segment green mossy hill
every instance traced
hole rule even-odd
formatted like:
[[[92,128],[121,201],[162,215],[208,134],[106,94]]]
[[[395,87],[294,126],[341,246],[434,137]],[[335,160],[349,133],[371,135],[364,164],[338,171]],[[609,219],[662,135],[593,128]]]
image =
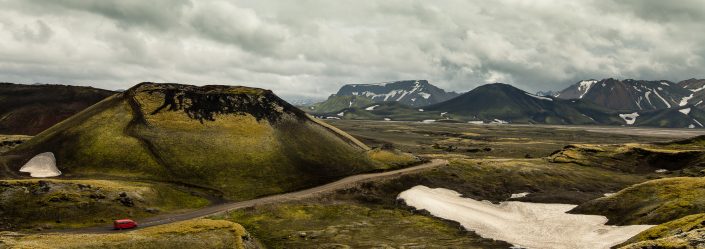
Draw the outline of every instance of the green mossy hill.
[[[150,249],[172,248],[177,249],[206,248],[221,248],[252,249],[258,247],[253,237],[239,224],[223,220],[198,219],[151,227],[123,233],[101,234],[34,234],[0,233],[0,248],[25,249],[41,249],[116,248],[133,249],[131,248]]]
[[[157,184],[117,181],[95,180],[7,180],[0,183],[0,230],[10,230],[36,228],[40,229],[82,227],[109,224],[112,220],[126,217],[139,218],[185,209],[194,209],[206,206],[209,202],[204,199],[170,187],[165,184]]]
[[[302,111],[280,99],[270,91],[255,88],[222,86],[194,86],[175,84],[142,83],[120,94],[107,99],[49,129],[8,153],[20,156],[10,164],[16,170],[27,160],[36,154],[49,151],[54,153],[63,176],[82,177],[118,176],[183,183],[222,191],[226,198],[239,200],[311,187],[349,175],[381,169],[384,165],[369,158],[365,152],[369,148],[345,133],[311,118]]]
[[[456,223],[445,222],[435,218],[400,209],[371,208],[355,204],[315,204],[311,205],[285,204],[274,206],[270,205],[247,209],[234,211],[222,218],[241,224],[268,248],[510,248],[510,244],[483,238],[463,229]]]
[[[632,173],[650,173],[660,169],[664,169],[688,176],[697,176],[704,175],[701,170],[705,169],[705,148],[694,146],[691,144],[683,144],[669,143],[667,144],[635,144],[613,145],[601,145],[579,144],[567,146],[549,156],[549,160],[556,163],[574,163],[586,166],[596,167]]]
[[[705,231],[705,214],[694,214],[696,215],[691,215],[653,227],[640,233],[622,244],[623,245],[627,245],[640,242],[651,241],[643,244],[654,244],[655,240],[667,238],[673,236],[688,237],[684,234],[696,230],[700,230]],[[700,233],[705,236],[705,233]]]
[[[649,181],[626,188],[613,195],[593,200],[580,205],[571,211],[570,213],[603,215],[609,219],[608,224],[624,225],[641,224],[659,224],[690,215],[705,212],[705,178],[697,177],[675,177]]]
[[[695,230],[667,237],[658,239],[639,242],[620,247],[620,249],[698,249],[705,248],[705,229],[698,229]]]

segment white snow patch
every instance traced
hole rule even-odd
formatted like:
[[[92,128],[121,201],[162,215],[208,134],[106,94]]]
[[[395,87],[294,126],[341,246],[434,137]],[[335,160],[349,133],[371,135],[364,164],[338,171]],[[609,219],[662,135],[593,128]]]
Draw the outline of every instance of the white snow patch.
[[[469,124],[484,124],[484,122],[482,121],[468,121]]]
[[[445,116],[448,112],[443,112],[439,115],[441,116]]]
[[[352,107],[353,102],[351,100],[349,103],[349,108]]]
[[[340,118],[338,117],[326,117],[326,119],[333,119],[340,120]]]
[[[492,124],[508,124],[509,122],[502,120],[498,119],[494,119],[491,123]]]
[[[61,171],[57,168],[56,164],[56,160],[52,152],[45,152],[39,154],[32,158],[23,166],[18,171],[23,172],[30,173],[30,177],[36,177],[40,178],[49,177],[53,177],[61,175]]]
[[[342,117],[344,116],[345,112],[344,111],[342,112],[337,114],[337,116]]]
[[[613,195],[616,193],[604,193],[603,195],[604,197],[608,197]]]
[[[665,173],[669,171],[666,169],[659,169],[654,171],[656,172],[654,173]]]
[[[536,95],[528,93],[527,91],[525,94],[534,98],[544,100],[553,101],[553,99],[547,97],[541,96]]]
[[[498,240],[506,241],[519,247],[530,248],[569,248],[573,249],[588,248],[609,248],[622,242],[651,227],[650,225],[623,226],[608,226],[604,224],[608,221],[605,216],[566,214],[576,205],[531,203],[510,201],[494,204],[488,201],[479,201],[463,197],[455,191],[440,188],[432,189],[425,186],[416,186],[399,194],[398,199],[404,200],[406,204],[420,210],[426,210],[434,216],[459,222],[463,227],[474,232],[483,237]]]
[[[595,80],[585,80],[587,81],[583,81],[579,82],[578,90],[581,94],[578,99],[582,99],[583,97],[597,81]],[[604,87],[604,84],[603,85]]]
[[[516,193],[511,195],[510,199],[521,198],[528,196],[531,193],[525,192],[521,192],[523,193]]]
[[[384,121],[391,121],[391,119],[389,118],[384,118]]]
[[[424,109],[418,109],[419,112],[424,112]]]
[[[661,82],[661,85],[670,86],[667,82]]]
[[[683,97],[684,98],[680,101],[679,106],[684,106],[688,104],[688,101],[694,97],[694,94],[690,94],[689,96]]]
[[[705,85],[701,87],[696,89],[692,89],[691,91],[693,92],[697,92],[701,91],[705,89]]]
[[[699,100],[699,102],[694,105],[697,106],[703,103],[702,99],[700,102]]]
[[[691,124],[687,127],[691,129],[695,128],[695,125],[694,124]]]
[[[690,113],[691,109],[692,108],[683,108],[685,109],[681,109],[678,111],[684,114],[687,115]]]
[[[700,127],[704,127],[703,124],[696,119],[693,118],[693,121],[699,125]]]
[[[375,105],[368,107],[364,110],[371,111],[375,109],[375,108],[379,106],[380,105]]]
[[[430,119],[428,120],[423,120],[422,123],[431,123],[436,122],[436,120]]]
[[[429,99],[431,96],[431,94],[423,92],[419,92],[418,94],[423,98],[425,99]]]
[[[632,125],[635,123],[636,119],[639,115],[637,112],[633,112],[635,113],[627,114],[619,114],[619,117],[623,119],[628,125]]]

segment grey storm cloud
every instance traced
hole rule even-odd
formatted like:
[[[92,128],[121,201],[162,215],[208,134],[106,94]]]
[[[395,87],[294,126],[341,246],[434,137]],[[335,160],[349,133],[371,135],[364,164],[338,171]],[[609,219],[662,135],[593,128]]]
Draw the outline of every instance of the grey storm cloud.
[[[405,79],[426,79],[448,90],[466,91],[484,83],[501,82],[510,83],[529,91],[559,89],[582,79],[615,77],[623,78],[679,80],[705,77],[705,32],[705,5],[699,0],[588,0],[578,1],[544,0],[523,1],[519,0],[476,1],[454,0],[425,1],[421,0],[337,1],[315,0],[286,1],[246,0],[235,1],[213,0],[126,0],[116,1],[94,0],[0,0],[0,81],[27,83],[39,82],[84,85],[113,89],[123,89],[142,81],[245,85],[272,89],[280,95],[325,97],[346,83],[363,83]]]

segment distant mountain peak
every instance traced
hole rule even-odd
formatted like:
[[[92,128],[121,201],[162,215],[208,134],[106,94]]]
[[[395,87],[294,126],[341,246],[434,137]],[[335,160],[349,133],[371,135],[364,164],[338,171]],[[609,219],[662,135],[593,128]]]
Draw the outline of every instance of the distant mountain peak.
[[[315,113],[325,113],[336,112],[346,108],[366,106],[373,103],[390,102],[396,102],[413,107],[420,107],[445,101],[459,95],[454,92],[448,92],[431,84],[426,80],[403,80],[389,82],[358,84],[347,84],[341,87],[339,91],[330,97],[325,101],[314,105],[306,110]]]
[[[570,86],[559,93],[556,97],[564,99],[583,99],[594,103],[600,106],[616,110],[654,110],[683,105],[684,100],[687,104],[687,99],[690,94],[688,91],[674,83],[666,80],[660,80],[652,81],[629,79],[621,80],[613,78],[609,78],[597,81],[593,79],[580,81]]]

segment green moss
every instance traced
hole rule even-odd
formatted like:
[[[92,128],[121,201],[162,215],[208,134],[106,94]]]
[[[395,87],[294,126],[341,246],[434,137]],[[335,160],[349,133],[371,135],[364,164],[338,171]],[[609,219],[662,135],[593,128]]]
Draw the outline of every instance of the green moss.
[[[399,151],[400,150],[388,150],[377,148],[367,152],[370,158],[383,164],[386,169],[392,169],[406,166],[418,163],[422,160],[412,154]]]
[[[434,218],[399,209],[388,209],[372,208],[351,204],[319,205],[307,205],[286,204],[274,206],[262,206],[252,209],[234,211],[225,216],[226,219],[242,224],[269,248],[313,248],[346,247],[355,248],[388,247],[396,248],[405,247],[479,248],[508,248],[508,244],[481,238],[463,231],[458,225],[438,220]]]
[[[648,240],[629,244],[619,248],[624,249],[650,249],[654,248],[663,249],[679,249],[702,248],[703,244],[703,238],[705,238],[705,229],[697,229],[687,232],[686,232],[671,236],[652,240]]]
[[[610,224],[628,225],[633,224],[659,224],[690,215],[705,212],[705,178],[693,177],[677,177],[671,178],[654,180],[635,185],[620,191],[612,196],[601,198],[582,204],[571,212],[578,213],[605,215],[610,219]]]
[[[573,164],[552,164],[540,159],[454,159],[450,157],[450,165],[399,177],[381,182],[370,182],[338,193],[338,198],[349,198],[367,203],[376,203],[390,206],[395,204],[396,196],[401,192],[418,185],[422,185],[434,188],[444,188],[451,189],[471,198],[496,202],[508,200],[512,194],[526,192],[531,194],[518,200],[543,203],[567,203],[578,204],[601,196],[605,193],[617,191],[627,186],[647,180],[643,177],[615,172],[597,168],[584,167]]]
[[[683,233],[688,232],[693,230],[705,228],[705,214],[696,214],[687,216],[671,221],[658,225],[640,233],[622,244],[629,244],[643,241],[659,239],[677,235]]]
[[[124,233],[102,234],[40,234],[36,235],[14,234],[13,235],[0,233],[0,244],[10,248],[22,249],[27,248],[39,249],[48,248],[143,248],[185,248],[234,248],[238,249],[255,248],[255,244],[249,234],[241,225],[227,221],[222,220],[196,219],[142,229]]]
[[[14,180],[10,181],[0,181],[0,193],[3,197],[0,201],[0,213],[5,219],[0,220],[0,228],[5,229],[49,228],[66,228],[92,226],[109,223],[111,220],[126,217],[141,218],[161,213],[178,212],[182,210],[200,208],[210,204],[207,200],[172,188],[166,184],[99,180]]]

